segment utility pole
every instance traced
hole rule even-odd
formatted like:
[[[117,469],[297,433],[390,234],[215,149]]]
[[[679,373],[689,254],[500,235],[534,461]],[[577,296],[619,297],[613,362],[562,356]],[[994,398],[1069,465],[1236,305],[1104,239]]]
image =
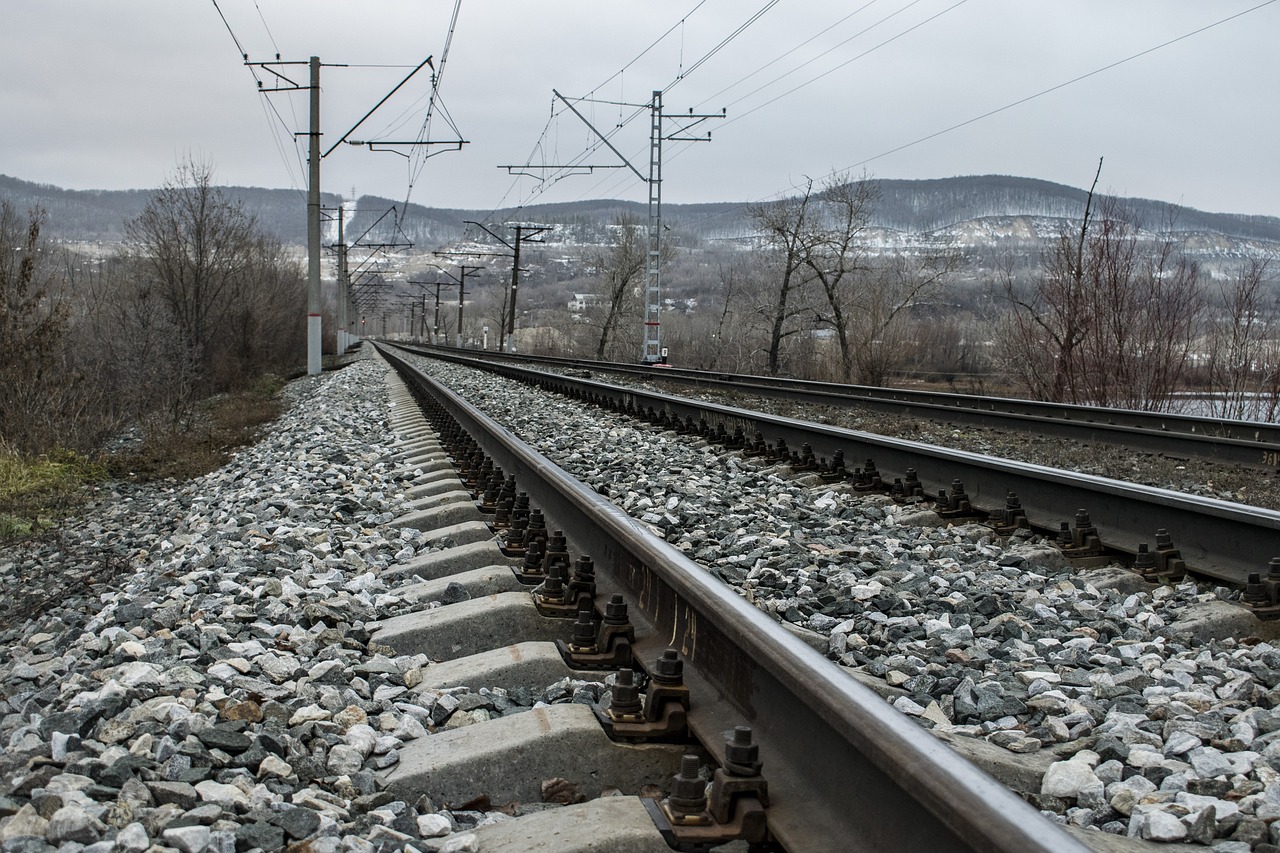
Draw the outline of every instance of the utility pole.
[[[509,227],[515,229],[515,241],[513,245],[481,223],[465,219],[466,224],[473,224],[512,250],[513,263],[510,290],[503,307],[504,315],[499,325],[499,350],[515,351],[514,331],[515,331],[516,306],[519,283],[520,263],[520,251],[522,242],[546,242],[535,238],[554,227],[552,226],[517,224]]]
[[[465,285],[465,280],[468,269],[468,265],[460,265],[459,292],[457,322],[456,347],[460,349],[463,348],[464,332],[463,328]],[[484,269],[484,267],[471,267],[472,270],[477,271]]]
[[[322,309],[320,265],[321,229],[320,161],[348,139],[353,132],[420,70],[431,63],[430,56],[415,68],[322,155],[320,151],[320,58],[311,55],[307,63],[281,60],[250,62],[247,54],[241,54],[245,65],[258,67],[274,76],[276,85],[266,89],[259,80],[259,90],[265,93],[308,90],[309,94],[309,138],[307,217],[308,266],[307,363],[308,375],[319,375],[322,371]],[[277,68],[308,64],[309,84],[303,87]],[[395,144],[427,145],[438,144],[430,141]]]
[[[440,310],[441,302],[440,292],[442,287],[461,286],[459,281],[445,281],[421,282],[409,280],[409,284],[435,288],[435,308],[431,339],[432,345],[439,345]],[[423,313],[425,322],[425,305],[426,293],[422,295],[423,303]]]
[[[455,275],[449,270],[437,264],[431,264],[449,277],[459,286],[459,293],[456,338],[455,346],[460,349],[463,347],[463,327],[465,288],[465,281],[468,270],[474,272],[485,269],[485,267],[462,264],[458,267],[461,275]],[[432,252],[437,255],[446,254],[456,254],[445,252]]]
[[[339,355],[345,354],[351,344],[348,333],[349,285],[347,261],[347,249],[344,237],[344,208],[340,205],[338,209],[337,279],[337,296],[336,300],[337,322],[337,350]]]
[[[727,113],[694,115],[691,108],[687,114],[666,115],[662,110],[662,90],[653,90],[650,110],[651,118],[648,214],[649,242],[646,276],[645,311],[642,362],[647,364],[666,363],[666,354],[661,344],[661,231],[662,143],[664,139],[672,141],[710,141],[711,135],[709,130],[705,137],[685,136],[693,127],[709,119],[724,117]],[[664,119],[678,120],[680,126],[674,135],[664,135],[663,126]]]
[[[563,95],[553,89],[553,95],[561,101],[648,187],[648,249],[646,271],[644,326],[641,363],[651,364],[663,362],[665,358],[661,344],[661,230],[662,141],[710,141],[711,133],[697,137],[685,135],[702,122],[726,117],[725,109],[719,114],[694,114],[691,108],[687,114],[667,114],[662,111],[662,90],[654,90],[649,104],[626,104],[649,110],[651,121],[649,170],[646,176],[602,133]],[[598,168],[622,168],[617,165],[580,165],[572,166],[526,164],[522,167],[505,166],[509,173],[514,169],[561,169],[572,168],[589,173]],[[664,131],[664,120],[674,121],[678,126],[671,134]]]
[[[316,55],[309,58],[310,79],[309,94],[310,105],[309,146],[309,174],[307,216],[308,250],[308,319],[307,336],[308,356],[308,375],[319,375],[322,371],[321,265],[320,260],[321,219],[320,200],[320,61]]]

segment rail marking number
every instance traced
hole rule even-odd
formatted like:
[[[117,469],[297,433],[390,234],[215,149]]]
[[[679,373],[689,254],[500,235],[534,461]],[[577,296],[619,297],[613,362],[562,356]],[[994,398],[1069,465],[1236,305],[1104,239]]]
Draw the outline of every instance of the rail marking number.
[[[671,637],[668,647],[677,648],[686,659],[693,660],[697,644],[697,613],[688,604],[678,605],[683,611],[683,619],[678,618],[673,620]]]

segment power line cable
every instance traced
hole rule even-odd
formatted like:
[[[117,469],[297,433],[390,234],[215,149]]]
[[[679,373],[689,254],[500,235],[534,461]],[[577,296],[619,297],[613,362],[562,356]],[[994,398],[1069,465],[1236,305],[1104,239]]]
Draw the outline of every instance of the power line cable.
[[[834,170],[821,177],[827,179],[863,166],[869,163],[975,123],[1071,85],[1110,70],[1207,31],[1268,6],[1275,4],[1279,0],[1265,0],[1260,3],[1108,64],[948,127],[887,150],[843,168]],[[782,198],[789,192],[799,189],[798,184],[754,200],[742,203],[720,212],[701,217],[698,222],[735,213],[748,206]],[[679,156],[688,146],[674,154],[673,159]]]
[[[292,132],[274,104],[268,100],[268,105],[263,111],[274,142],[293,188],[301,192],[300,186],[290,165],[280,138],[279,132],[272,122],[267,109],[274,113],[284,131],[293,143],[295,154],[299,154],[297,144]],[[233,41],[242,60],[247,60],[248,55],[216,0],[212,0],[214,7]],[[259,89],[264,83],[252,66],[246,66]],[[299,174],[305,175],[306,171],[305,165],[300,163]]]
[[[740,120],[765,107],[802,89],[859,60],[937,19],[942,16],[965,4],[969,0],[959,0],[957,2],[887,39],[804,82],[750,109],[735,116],[732,120],[726,121],[723,127]],[[744,96],[731,103],[731,105],[738,103],[781,79],[780,77]],[[900,12],[917,4],[921,0],[914,0],[909,5],[898,11]],[[810,64],[811,60],[800,67]]]
[[[754,13],[751,17],[695,62],[686,70],[682,69],[675,79],[665,87],[663,91],[668,91],[681,81],[689,76],[745,31],[781,1],[779,0],[769,0],[765,5]]]
[[[709,102],[715,102],[725,93],[818,39],[873,5],[880,0],[870,0],[866,3],[809,37],[773,59],[759,66],[755,69],[699,103],[695,108],[699,109]]]
[[[270,29],[259,5],[258,0],[254,0],[254,5],[268,38],[271,42],[277,56],[281,54],[278,46]]]
[[[700,9],[705,4],[707,0],[700,0],[697,4],[666,31],[655,39],[655,40],[621,68],[600,84],[588,91],[588,96],[605,87],[614,79],[622,74],[668,37],[678,28],[682,28],[686,20]]]
[[[1122,65],[1231,21],[1262,8],[1274,4],[1278,0],[1264,0],[1266,1],[1129,56],[984,113],[860,161],[849,168],[855,168],[998,114],[1005,111]]]
[[[767,106],[773,102],[799,89],[809,85],[809,83],[814,82],[823,77],[825,77],[835,71],[848,65],[854,61],[862,58],[888,44],[891,42],[895,41],[911,32],[912,32],[935,19],[942,17],[943,14],[945,14],[958,6],[963,5],[967,0],[959,0],[959,3],[952,4],[952,5],[938,13],[931,16],[912,26],[907,28],[893,36],[885,40],[865,51],[857,56],[838,65],[834,68],[828,69],[817,77],[815,77],[809,81],[798,86],[787,92],[784,92],[773,99],[765,102],[761,105],[748,111],[748,113],[739,115],[725,123],[723,127],[733,123],[741,118],[745,118],[745,115],[749,115],[757,109],[761,109],[765,106]],[[763,89],[773,85],[773,83],[784,77],[790,76],[790,74],[794,73],[801,68],[803,68],[817,60],[829,54],[832,50],[836,50],[840,46],[848,44],[857,37],[863,35],[863,33],[868,32],[872,29],[877,27],[884,23],[909,9],[920,2],[920,0],[911,0],[911,2],[891,13],[880,19],[875,23],[868,27],[862,29],[843,41],[820,54],[814,58],[807,61],[803,64],[799,65],[782,76],[777,78],[763,86],[761,86],[752,91],[733,102],[734,105],[752,95],[756,92],[762,91]],[[676,159],[688,149],[691,143],[685,143],[685,145],[678,146],[676,150],[668,159],[668,161]],[[750,23],[754,23],[754,20],[759,18],[759,15],[768,12],[768,8],[772,8],[772,4],[767,4],[767,6],[751,18],[746,26],[749,26]],[[591,188],[588,192],[594,192],[598,188],[604,184],[611,181],[612,177],[607,178],[602,178],[602,181],[598,182],[595,187]],[[834,27],[848,19],[851,15],[847,15],[831,26]],[[733,34],[735,37],[740,34],[745,27],[745,25]],[[722,45],[716,47],[713,52],[718,50]],[[869,4],[860,7],[864,10]],[[829,27],[822,32],[827,32],[831,27]],[[792,51],[787,51],[787,53],[791,53],[796,49],[792,49]],[[813,41],[811,37],[809,41]]]
[[[600,103],[617,104],[620,108],[619,122],[607,133],[595,136],[582,152],[574,157],[561,169],[549,175],[544,175],[530,196],[525,199],[526,203],[559,181],[577,172],[584,164],[586,158],[597,151],[627,125],[650,110],[649,106],[593,99],[591,95],[622,73],[678,27],[682,28],[681,68],[675,79],[665,87],[665,92],[686,78],[739,36],[777,4],[780,0],[769,0],[728,35],[691,65],[688,70],[683,70],[683,25],[685,20],[702,6],[701,2],[623,68],[583,97],[575,100],[575,103]],[[634,105],[635,109],[630,115],[622,117],[621,108]],[[535,145],[535,151],[548,130],[544,127],[543,135]],[[563,113],[555,113],[554,100],[552,119]],[[596,187],[611,179],[605,177]]]
[[[689,71],[684,72],[663,90],[668,91],[679,82],[687,77],[694,70],[712,57],[759,19],[776,4],[776,0],[767,3],[721,42],[690,67]],[[922,0],[913,0],[911,2],[866,28],[837,44],[810,60],[740,98],[733,102],[735,105],[751,95],[773,84],[817,60],[843,45],[894,17],[920,2]],[[878,0],[870,0],[870,1],[822,30],[818,33],[752,72],[712,97],[717,97],[760,71],[787,56],[848,20],[859,12],[871,5]],[[618,186],[621,182],[612,176],[608,176],[603,178],[579,198],[596,191],[612,181]],[[619,123],[619,128],[645,111],[640,109],[625,120]],[[561,179],[564,175],[555,175],[547,177],[553,184]],[[675,156],[688,147],[687,144],[678,148]],[[593,151],[600,146],[601,142],[597,141],[589,151]],[[911,30],[898,34],[900,36]],[[708,103],[706,99],[701,104]],[[635,156],[640,156],[638,151]],[[967,0],[961,0],[962,4]],[[675,159],[674,155],[671,159]]]

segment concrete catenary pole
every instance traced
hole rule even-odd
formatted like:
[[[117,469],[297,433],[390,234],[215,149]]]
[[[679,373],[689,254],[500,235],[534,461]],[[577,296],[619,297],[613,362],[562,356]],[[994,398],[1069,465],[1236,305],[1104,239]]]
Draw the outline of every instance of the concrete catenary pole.
[[[513,249],[513,262],[509,304],[509,313],[506,320],[504,333],[506,350],[513,353],[516,351],[514,332],[517,307],[516,308],[519,282],[520,258],[521,241],[523,228],[521,225],[515,225],[515,241]]]
[[[348,338],[348,289],[346,248],[344,238],[344,208],[340,204],[338,211],[337,279],[336,317],[337,337],[337,351],[339,355],[344,354],[350,345]]]
[[[460,349],[463,347],[463,322],[465,291],[465,280],[467,268],[464,264],[461,268],[461,276],[459,282],[459,295],[457,325],[456,343],[456,347]]]
[[[307,366],[309,375],[319,375],[322,371],[321,269],[320,256],[321,247],[320,170],[320,59],[313,55],[309,60],[310,76],[309,177],[307,215],[308,243],[308,306],[307,329]]]

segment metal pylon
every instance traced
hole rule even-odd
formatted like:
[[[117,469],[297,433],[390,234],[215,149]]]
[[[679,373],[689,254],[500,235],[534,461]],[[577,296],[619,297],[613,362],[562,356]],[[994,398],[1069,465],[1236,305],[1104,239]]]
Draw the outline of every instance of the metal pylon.
[[[651,106],[651,124],[650,157],[648,185],[648,250],[646,274],[644,325],[644,336],[642,354],[642,363],[660,363],[663,359],[661,345],[661,238],[662,98],[662,91],[654,90]]]

